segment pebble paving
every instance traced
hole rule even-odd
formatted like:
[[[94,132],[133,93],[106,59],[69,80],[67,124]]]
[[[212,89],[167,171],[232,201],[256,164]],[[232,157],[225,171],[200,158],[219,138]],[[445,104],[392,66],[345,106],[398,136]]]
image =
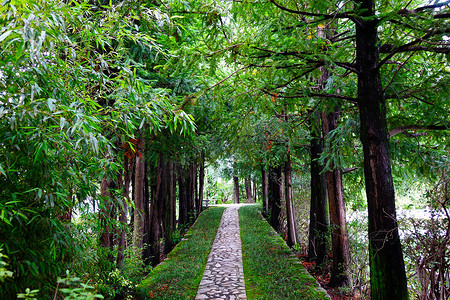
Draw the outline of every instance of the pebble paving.
[[[239,205],[228,207],[225,211],[224,211],[218,231],[210,253],[208,259],[204,273],[195,300],[212,299],[223,299],[230,300],[247,299],[245,289],[245,285],[242,260],[242,254],[238,213]]]

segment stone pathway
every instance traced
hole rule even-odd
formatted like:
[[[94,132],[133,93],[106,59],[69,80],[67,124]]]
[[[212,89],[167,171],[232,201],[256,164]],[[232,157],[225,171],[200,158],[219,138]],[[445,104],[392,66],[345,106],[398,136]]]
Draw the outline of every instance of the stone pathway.
[[[242,255],[240,233],[238,213],[239,205],[228,207],[225,211],[224,211],[218,231],[210,253],[208,259],[204,273],[195,299],[225,299],[229,300],[246,299],[245,285],[242,261]]]

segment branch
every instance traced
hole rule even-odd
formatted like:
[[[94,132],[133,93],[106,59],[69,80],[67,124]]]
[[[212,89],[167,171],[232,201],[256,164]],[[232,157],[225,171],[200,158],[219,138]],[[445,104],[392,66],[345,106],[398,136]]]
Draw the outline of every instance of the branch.
[[[349,168],[346,168],[342,170],[342,174],[346,174],[357,170],[361,168],[359,167],[353,167]]]
[[[404,99],[412,97],[415,97],[418,93],[422,92],[422,93],[427,91],[430,92],[434,90],[437,90],[437,87],[433,86],[434,87],[426,89],[422,89],[406,90],[401,92],[396,95],[385,95],[385,99]],[[435,105],[435,103],[427,102],[429,101],[424,101],[423,99],[417,98],[419,100],[427,104],[431,105]],[[402,94],[400,96],[400,93],[404,93]]]
[[[432,4],[434,5],[429,5],[421,7],[415,9],[415,11],[421,11],[431,9],[433,9],[445,6],[450,4],[450,1],[446,1],[442,3]]]
[[[229,46],[218,50],[211,53],[206,56],[209,57],[210,57],[216,54],[227,50],[236,48],[241,46],[245,44],[243,43],[239,43],[241,44],[237,44],[231,45]]]
[[[240,71],[244,70],[245,69],[250,67],[248,66],[244,66],[233,72],[228,76],[223,79],[217,83],[206,89],[204,92],[206,92],[221,84],[227,80]]]
[[[406,46],[401,49],[395,49],[393,45],[387,44],[383,44],[380,48],[380,53],[390,53],[395,50],[395,53],[405,52],[418,51],[426,51],[430,52],[439,53],[449,54],[450,52],[450,47],[435,47],[415,46]],[[443,46],[449,46],[450,44],[443,44]]]
[[[404,52],[410,47],[421,42],[422,42],[422,40],[427,38],[432,35],[433,31],[429,31],[429,32],[424,35],[424,36],[404,45],[398,47],[393,49],[393,51],[386,56],[377,66],[377,70],[378,69],[388,61],[396,54],[400,52]]]
[[[356,65],[351,63],[343,62],[334,62],[336,65],[341,67],[351,72],[358,74],[360,73],[359,70],[356,69]]]
[[[307,12],[290,9],[279,4],[274,0],[270,0],[270,2],[280,9],[288,12],[305,16],[315,17],[319,17],[325,19],[333,19],[340,18],[340,19],[344,18],[354,20],[354,18],[351,14],[343,13],[339,13],[332,15],[316,13]]]
[[[450,1],[446,1],[442,3],[431,4],[433,5],[428,5],[411,10],[405,9],[407,8],[401,9],[397,12],[399,15],[403,15],[403,16],[416,14],[423,11],[428,10],[434,10],[434,9],[449,5],[450,3]],[[447,18],[449,14],[447,13],[443,13],[445,14],[438,14],[433,17],[435,18]]]
[[[408,130],[449,130],[450,128],[446,126],[442,125],[430,125],[426,126],[418,125],[406,125],[390,130],[389,133],[389,138],[390,138],[397,134],[402,133]],[[417,135],[420,136],[421,134]]]
[[[345,100],[355,103],[357,103],[358,100],[356,98],[350,97],[344,95],[336,94],[316,93],[309,93],[300,95],[300,94],[297,95],[287,96],[276,94],[268,90],[264,89],[263,90],[264,92],[271,95],[271,96],[275,96],[279,98],[285,98],[289,99],[296,98],[301,98],[310,96],[328,98],[333,98]]]
[[[315,93],[311,93],[308,95],[321,97],[328,98],[332,98],[345,100],[349,101],[353,103],[358,103],[358,99],[356,98],[351,97],[343,95],[337,94],[316,93]]]

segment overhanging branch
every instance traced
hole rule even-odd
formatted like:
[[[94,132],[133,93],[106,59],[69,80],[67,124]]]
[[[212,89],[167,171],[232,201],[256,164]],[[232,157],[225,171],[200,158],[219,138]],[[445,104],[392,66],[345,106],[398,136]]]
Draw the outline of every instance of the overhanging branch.
[[[422,125],[406,125],[396,128],[395,128],[389,131],[389,138],[390,138],[397,134],[402,133],[408,130],[449,130],[450,128],[446,126],[442,125],[430,125],[426,126]]]

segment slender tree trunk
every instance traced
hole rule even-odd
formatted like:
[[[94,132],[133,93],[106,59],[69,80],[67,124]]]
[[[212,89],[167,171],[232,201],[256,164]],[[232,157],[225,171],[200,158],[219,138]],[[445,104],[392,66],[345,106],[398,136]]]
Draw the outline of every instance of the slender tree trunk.
[[[161,152],[158,156],[156,184],[155,198],[151,205],[155,205],[155,211],[157,211],[158,217],[154,219],[152,215],[152,227],[159,228],[160,229],[158,233],[152,233],[152,239],[150,242],[152,246],[152,252],[153,256],[159,255],[159,237],[166,237],[171,235],[171,231],[168,227],[170,226],[169,223],[171,219],[170,212],[170,202],[169,185],[171,180],[169,178],[169,165]],[[159,258],[154,257],[152,260],[153,264],[157,263],[159,262]],[[157,237],[157,241],[155,240]]]
[[[152,192],[150,211],[150,227],[149,236],[148,255],[146,258],[146,263],[150,262],[152,266],[156,266],[160,261],[160,248],[161,228],[161,224],[160,205],[159,200],[157,196],[160,192],[158,189],[158,184],[156,184],[156,189],[154,195]]]
[[[201,153],[201,163],[199,167],[199,181],[198,200],[198,205],[199,209],[198,211],[198,215],[200,214],[203,208],[202,206],[203,202],[204,189],[205,181],[205,153],[203,150]]]
[[[177,213],[176,215],[177,209],[177,175],[177,164],[174,162],[172,162],[172,171],[173,169],[172,178],[172,185],[171,198],[172,204],[171,202],[172,208],[172,213],[173,211],[172,218],[173,230],[175,230],[177,225]]]
[[[252,202],[255,203],[256,203],[258,199],[257,195],[257,191],[258,187],[256,181],[252,181]]]
[[[194,160],[192,167],[193,176],[192,174],[193,182],[192,181],[193,186],[193,196],[194,206],[194,210],[192,215],[193,219],[196,219],[201,210],[201,203],[199,206],[198,199],[198,163],[195,161]]]
[[[105,177],[101,182],[100,195],[104,202],[100,210],[100,216],[101,230],[99,239],[101,247],[112,249],[113,245],[112,234],[112,230],[110,224],[109,226],[112,213],[113,206],[112,202],[113,202],[111,191],[114,187],[114,183],[112,179],[108,178]]]
[[[123,176],[122,197],[122,207],[119,218],[120,226],[121,226],[118,241],[118,252],[116,262],[117,267],[120,268],[123,266],[124,252],[126,248],[126,232],[125,228],[127,225],[127,208],[130,201],[130,186],[131,178],[133,174],[132,169],[131,163],[132,164],[134,160],[128,157],[124,157],[124,172]]]
[[[288,151],[284,170],[285,180],[285,199],[287,219],[287,245],[291,247],[298,243],[297,238],[297,234],[295,218],[295,214],[293,202],[292,177],[292,173],[290,152]]]
[[[264,166],[261,166],[262,187],[262,198],[263,208],[263,212],[265,216],[268,216],[268,200],[267,193],[268,195],[267,178],[267,172]]]
[[[143,241],[143,251],[142,258],[145,264],[150,264],[151,262],[152,251],[151,248],[151,232],[153,229],[151,224],[151,212],[150,207],[152,199],[154,199],[154,193],[156,189],[156,182],[155,175],[156,171],[155,168],[150,165],[150,169],[147,162],[145,162],[144,167],[144,213],[145,211],[144,220],[144,231],[142,239]]]
[[[186,193],[185,179],[184,178],[186,173],[182,165],[180,163],[177,168],[177,172],[179,193],[179,224],[180,228],[182,228],[188,224],[188,202],[187,198]]]
[[[325,262],[328,249],[328,231],[329,227],[328,214],[328,208],[326,190],[326,180],[322,165],[318,161],[318,159],[323,150],[323,140],[320,135],[319,127],[320,121],[316,112],[312,114],[311,131],[311,136],[312,136],[310,149],[311,153],[311,197],[310,218],[309,235],[308,258],[309,261],[315,261],[318,267]]]
[[[252,203],[252,192],[251,181],[251,177],[249,176],[247,177],[245,177],[244,180],[245,191],[246,193],[247,203]]]
[[[378,21],[375,15],[375,0],[360,0],[355,3],[360,10],[360,16],[356,23],[356,64],[358,71],[358,97],[360,112],[360,121],[361,125],[360,134],[364,155],[364,168],[366,191],[368,201],[369,239],[369,252],[371,287],[371,300],[399,299],[408,299],[407,281],[396,216],[395,195],[391,171],[386,118],[386,108],[379,68],[378,69],[379,59]]]
[[[165,209],[164,213],[165,213],[164,223],[163,223],[165,238],[164,249],[164,253],[167,254],[172,250],[174,246],[173,239],[173,234],[175,226],[174,220],[174,216],[176,212],[174,209],[175,206],[173,205],[176,195],[174,188],[174,179],[173,181],[174,173],[174,164],[170,161],[167,166],[167,192],[168,194],[166,198]]]
[[[233,199],[233,203],[235,204],[239,204],[239,178],[237,176],[233,176],[234,190]]]
[[[348,274],[348,268],[350,261],[350,251],[348,241],[348,235],[346,225],[346,212],[341,170],[333,164],[330,165],[331,171],[326,172],[327,180],[327,186],[329,205],[332,245],[333,262],[331,276],[329,284],[330,287],[337,287],[350,286],[351,284]],[[339,115],[339,109],[337,106],[334,111],[327,114],[323,114],[323,133],[326,137],[330,131],[336,129]],[[327,144],[331,144],[332,140],[327,139]]]
[[[186,178],[186,194],[188,202],[188,223],[192,223],[193,219],[195,215],[195,187],[196,169],[196,165],[195,163],[191,163],[187,168],[187,172],[188,176]]]
[[[280,219],[281,209],[282,187],[282,169],[281,166],[269,167],[268,186],[268,205],[270,217],[270,223],[275,230],[275,231],[280,232],[281,228]]]
[[[135,208],[134,209],[134,227],[132,239],[133,247],[133,252],[140,257],[142,254],[143,247],[144,229],[145,216],[146,214],[144,199],[145,187],[145,166],[144,151],[140,151],[142,156],[137,156],[136,159],[135,174],[134,199],[133,199]],[[141,140],[139,145],[143,148],[145,143]]]

